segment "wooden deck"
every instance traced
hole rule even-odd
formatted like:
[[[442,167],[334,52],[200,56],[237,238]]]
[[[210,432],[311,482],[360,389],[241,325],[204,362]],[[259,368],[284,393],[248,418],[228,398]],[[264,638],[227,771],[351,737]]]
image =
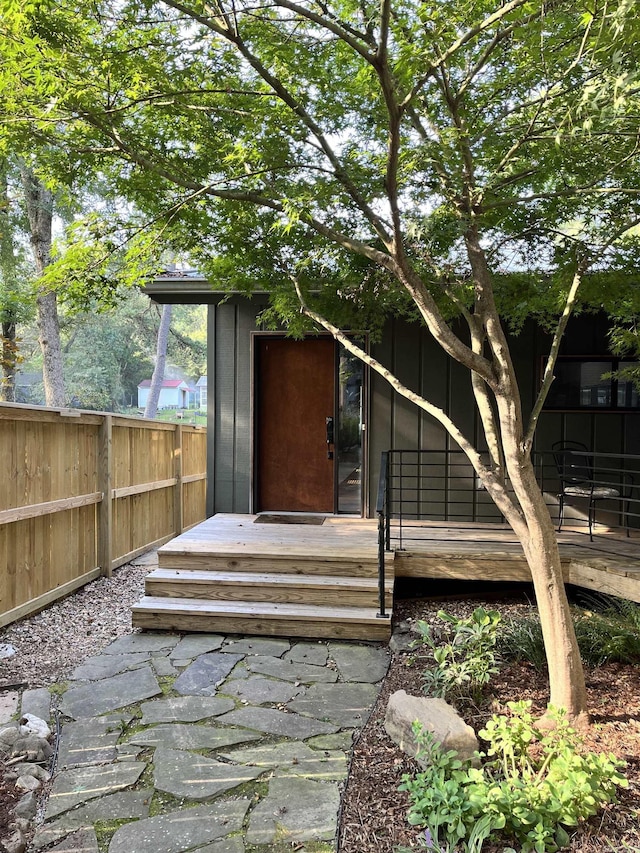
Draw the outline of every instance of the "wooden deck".
[[[133,608],[133,625],[147,629],[219,632],[371,640],[386,640],[390,635],[394,577],[497,581],[531,581],[522,550],[510,529],[501,525],[423,523],[404,530],[402,548],[386,554],[385,617],[379,616],[377,525],[375,520],[327,516],[321,524],[267,523],[257,516],[218,514],[162,546],[159,552],[159,569],[147,576],[145,597]],[[623,537],[600,528],[592,543],[586,533],[570,529],[559,536],[565,582],[640,602],[640,538]]]
[[[386,641],[390,637],[393,588],[393,567],[391,562],[385,587],[386,616],[379,616],[377,532],[375,522],[326,516],[320,524],[262,523],[263,517],[219,514],[169,542],[159,550],[159,569],[147,576],[145,597],[133,609],[133,625],[147,629],[180,630]]]
[[[485,525],[473,523],[445,524],[434,522],[422,522],[414,528],[405,528],[402,544],[403,548],[394,552],[394,572],[396,577],[489,581],[530,581],[531,577],[521,547],[511,529],[504,525]],[[585,529],[565,529],[558,535],[565,582],[593,590],[640,602],[640,537],[636,534],[629,538],[619,531],[611,531],[601,526],[597,528],[592,543]]]

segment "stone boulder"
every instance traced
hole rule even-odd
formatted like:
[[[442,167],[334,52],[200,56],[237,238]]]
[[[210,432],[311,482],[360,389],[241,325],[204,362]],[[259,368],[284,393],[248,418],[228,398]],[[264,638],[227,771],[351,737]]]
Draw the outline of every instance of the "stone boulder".
[[[24,756],[29,762],[40,762],[48,759],[53,755],[53,750],[47,739],[34,734],[22,734],[19,724],[11,724],[4,729],[0,731],[0,757],[5,758]]]
[[[441,745],[444,751],[455,750],[461,760],[472,759],[479,746],[474,730],[462,720],[453,707],[442,699],[418,697],[407,694],[403,689],[390,695],[385,718],[385,728],[389,736],[404,752],[413,757],[417,755],[418,747],[413,730],[414,721],[421,723],[423,729],[430,731]]]

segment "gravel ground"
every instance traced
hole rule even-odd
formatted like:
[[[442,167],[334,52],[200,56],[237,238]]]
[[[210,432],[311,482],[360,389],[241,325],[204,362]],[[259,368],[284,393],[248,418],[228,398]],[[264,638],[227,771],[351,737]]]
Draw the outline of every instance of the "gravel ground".
[[[157,561],[154,551],[115,571],[112,578],[101,578],[64,600],[54,604],[41,613],[0,630],[0,645],[8,643],[17,651],[11,659],[0,660],[0,688],[46,686],[65,679],[80,662],[97,654],[117,637],[132,633],[130,607],[142,596],[145,577]],[[414,773],[417,766],[388,739],[383,724],[388,695],[399,688],[419,696],[422,691],[420,667],[412,656],[395,655],[383,690],[372,715],[355,748],[343,804],[339,844],[340,853],[391,853],[399,843],[414,847],[417,833],[406,823],[407,800],[397,789],[403,773]],[[590,705],[594,723],[586,743],[591,749],[611,751],[627,761],[627,774],[631,784],[629,790],[622,793],[621,802],[585,824],[572,837],[570,853],[611,853],[618,850],[640,853],[640,667],[611,665],[587,672]],[[546,678],[524,664],[503,667],[484,708],[465,708],[465,718],[478,730],[492,709],[501,708],[510,699],[530,697],[536,708],[543,710],[548,688]],[[532,609],[525,598],[469,596],[464,600],[396,600],[395,621],[424,619],[432,623],[439,608],[459,617],[468,614],[480,604],[498,609],[504,618],[524,615]],[[0,778],[0,822],[13,800],[11,790],[4,790]],[[493,846],[486,853],[499,853]]]
[[[49,685],[62,680],[84,660],[97,654],[116,638],[132,632],[130,607],[143,595],[145,577],[157,560],[155,550],[116,570],[110,578],[101,577],[65,599],[51,605],[35,616],[29,617],[0,630],[0,645],[9,643],[16,651],[15,656],[0,661],[0,688],[15,686],[34,688]]]

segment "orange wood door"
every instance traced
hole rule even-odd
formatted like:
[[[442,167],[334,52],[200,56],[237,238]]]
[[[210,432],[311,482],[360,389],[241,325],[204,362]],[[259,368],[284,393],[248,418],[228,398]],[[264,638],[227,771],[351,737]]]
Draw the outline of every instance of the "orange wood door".
[[[334,416],[335,397],[334,384],[335,367],[334,362],[335,345],[331,338],[315,338],[299,341],[267,336],[256,338],[256,392],[257,510],[334,512],[334,460],[328,458],[327,436],[326,419]]]

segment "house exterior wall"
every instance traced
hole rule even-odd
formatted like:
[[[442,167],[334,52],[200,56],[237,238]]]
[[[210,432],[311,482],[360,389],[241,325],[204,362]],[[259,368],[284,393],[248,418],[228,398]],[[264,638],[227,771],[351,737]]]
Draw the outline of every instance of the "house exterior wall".
[[[401,381],[443,409],[480,448],[484,449],[468,372],[448,358],[426,331],[400,321],[390,320],[386,327],[382,342],[372,347],[372,354],[392,369]],[[390,448],[437,450],[453,450],[457,447],[435,420],[399,396],[378,375],[372,374],[371,387],[369,492],[373,509],[379,476],[381,452]],[[580,441],[596,453],[615,453],[640,454],[640,413],[630,412],[542,411],[534,443],[534,451],[549,452],[556,441]],[[519,379],[524,415],[528,416],[537,390],[542,360],[549,352],[550,338],[532,323],[527,323],[519,335],[512,337],[512,354]],[[560,353],[569,356],[608,355],[606,318],[592,315],[572,319]],[[499,517],[497,509],[487,501],[483,512],[484,518]],[[447,507],[447,514],[455,515],[455,510]]]
[[[264,300],[235,297],[218,305],[210,305],[208,319],[208,396],[207,403],[209,446],[207,514],[218,512],[249,512],[251,504],[252,404],[251,373],[251,333],[258,330],[257,315],[264,306]],[[390,368],[405,384],[445,410],[482,449],[480,427],[474,405],[468,371],[450,360],[422,327],[391,318],[380,343],[372,345],[372,354]],[[440,450],[455,450],[454,444],[434,419],[395,393],[384,380],[372,372],[369,379],[368,445],[369,449],[368,479],[365,485],[365,514],[375,514],[381,453],[389,448]],[[541,415],[534,448],[549,451],[553,443],[560,440],[581,441],[598,453],[640,453],[640,414],[607,412],[545,412]],[[541,357],[548,352],[549,339],[531,322],[513,340],[512,353],[519,378],[525,416],[530,410],[537,385]],[[564,355],[606,354],[606,340],[602,318],[586,317],[573,320],[562,349]],[[487,519],[500,516],[485,494],[482,498]]]
[[[186,401],[186,397],[185,393],[189,387],[185,384],[174,388],[162,388],[160,392],[158,403],[158,408],[181,408]],[[138,388],[138,408],[145,408],[151,388]]]
[[[209,305],[208,312],[207,422],[209,427],[207,515],[211,515],[215,512],[249,513],[251,492],[251,456],[252,448],[251,425],[251,332],[257,330],[256,316],[265,304],[257,299],[237,297],[218,305]]]

